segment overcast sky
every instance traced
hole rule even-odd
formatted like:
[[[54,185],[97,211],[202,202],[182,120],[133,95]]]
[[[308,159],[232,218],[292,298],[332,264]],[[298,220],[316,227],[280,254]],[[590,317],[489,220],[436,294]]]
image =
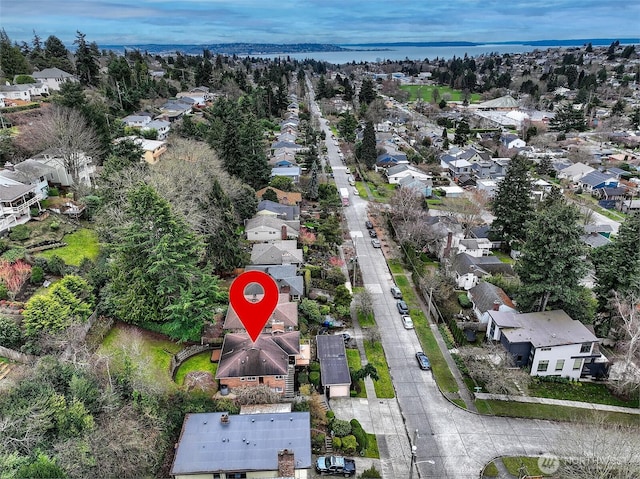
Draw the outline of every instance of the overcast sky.
[[[239,42],[278,43],[339,43],[425,41],[462,41],[481,42],[526,40],[596,38],[638,38],[640,34],[640,0],[311,0],[0,0],[0,23],[12,41],[31,41],[34,29],[43,40],[53,34],[67,44],[72,44],[78,30],[86,34],[86,38],[99,44],[184,43],[197,44]]]

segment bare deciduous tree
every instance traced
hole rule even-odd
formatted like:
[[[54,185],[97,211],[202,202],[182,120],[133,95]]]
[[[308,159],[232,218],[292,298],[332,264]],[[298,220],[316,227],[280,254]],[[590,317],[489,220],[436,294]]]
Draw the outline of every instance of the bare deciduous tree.
[[[443,209],[447,210],[449,215],[457,219],[458,223],[462,226],[465,238],[469,237],[471,230],[477,226],[483,223],[482,215],[483,209],[487,202],[487,198],[480,192],[470,193],[470,198],[449,198],[445,197],[443,200]]]
[[[509,353],[499,345],[488,344],[481,347],[464,347],[459,349],[459,353],[473,378],[483,383],[487,392],[498,394],[521,395],[525,393],[531,380],[529,374],[519,368],[514,367],[513,359]]]
[[[81,112],[76,109],[55,105],[45,111],[39,122],[33,124],[24,131],[22,135],[23,141],[29,141],[40,150],[51,149],[61,157],[64,167],[72,178],[73,186],[76,190],[81,187],[80,180],[80,174],[88,158],[95,163],[99,162],[103,153],[100,142],[94,130],[89,124]]]
[[[615,319],[621,336],[616,345],[616,352],[615,363],[612,367],[610,378],[616,392],[627,397],[640,393],[640,300],[636,297],[621,298],[616,294],[613,303],[615,310]]]
[[[565,479],[604,478],[613,478],[628,479],[640,477],[640,439],[637,428],[629,426],[617,425],[608,423],[604,417],[588,419],[588,424],[574,426],[571,435],[576,440],[566,440],[565,436],[559,443],[565,444],[564,449],[554,452],[560,456],[559,467],[555,477],[561,477]]]
[[[354,294],[354,303],[357,311],[365,315],[370,315],[374,313],[373,304],[373,297],[370,290],[366,287]]]

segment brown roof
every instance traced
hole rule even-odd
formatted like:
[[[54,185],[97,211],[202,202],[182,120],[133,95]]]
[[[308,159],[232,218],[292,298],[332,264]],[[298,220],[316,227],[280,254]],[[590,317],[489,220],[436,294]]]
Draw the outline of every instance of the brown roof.
[[[230,333],[225,336],[215,379],[255,376],[263,376],[286,375],[288,371],[289,357],[298,354],[300,350],[299,342],[301,338],[298,331],[272,334],[261,334],[254,344],[246,333]]]
[[[266,187],[256,191],[256,195],[259,200],[261,200],[264,194],[267,189],[271,189],[277,194],[278,203],[286,205],[296,205],[302,202],[302,194],[298,192],[288,192],[284,191],[271,187]]]
[[[270,328],[273,321],[282,322],[285,329],[297,329],[298,325],[298,314],[297,303],[289,301],[289,293],[280,293],[278,303],[270,318],[264,328]],[[233,307],[229,304],[223,327],[224,329],[233,330],[243,330],[245,329]],[[257,302],[262,298],[263,294],[256,294],[255,298]],[[250,301],[254,296],[245,296]]]

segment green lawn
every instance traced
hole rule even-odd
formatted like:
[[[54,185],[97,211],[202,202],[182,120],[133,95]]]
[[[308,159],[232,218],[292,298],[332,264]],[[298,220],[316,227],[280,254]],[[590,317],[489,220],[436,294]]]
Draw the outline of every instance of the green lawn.
[[[364,183],[360,182],[356,182],[356,186],[355,187],[357,190],[360,196],[366,199],[367,197],[368,199],[368,193],[365,187]]]
[[[494,250],[492,253],[493,253],[493,255],[499,258],[501,262],[505,263],[509,263],[511,264],[515,263],[515,260],[508,254],[501,251]]]
[[[404,268],[402,265],[401,261],[396,259],[390,259],[389,258],[388,263],[390,269],[393,274],[403,274],[404,272]]]
[[[377,398],[392,398],[396,396],[394,391],[382,345],[379,341],[373,342],[365,340],[364,345],[368,361],[370,363],[377,369],[379,380],[373,382]]]
[[[380,457],[377,441],[375,434],[367,433],[367,446],[364,457],[371,458],[379,459]]]
[[[201,371],[210,372],[215,377],[218,364],[210,362],[211,355],[211,351],[205,351],[203,352],[191,357],[181,364],[176,372],[175,381],[179,386],[183,386],[185,377],[189,372],[196,371]]]
[[[550,475],[541,472],[538,466],[538,457],[503,457],[502,461],[509,473],[519,478],[519,468],[524,465],[529,476],[537,476],[550,477]]]
[[[350,370],[359,370],[362,368],[361,359],[360,355],[359,350],[355,349],[346,349],[347,356],[348,366]],[[363,379],[357,382],[359,387],[359,392],[356,397],[362,398],[366,398],[367,396],[365,385]]]
[[[170,340],[163,340],[151,335],[146,335],[144,331],[121,325],[115,325],[106,336],[97,352],[99,355],[111,357],[113,365],[117,368],[122,365],[124,354],[130,359],[134,373],[143,381],[153,386],[160,386],[168,390],[174,389],[176,385],[172,380],[169,369],[171,359],[174,354],[181,350],[182,346]]]
[[[361,312],[358,312],[358,319],[359,325],[363,328],[368,328],[373,327],[376,325],[375,318],[373,314],[365,314]]]
[[[631,425],[636,427],[640,426],[640,415],[587,410],[579,408],[531,403],[525,403],[491,400],[476,400],[475,404],[479,413],[491,415],[517,417],[563,421],[572,422],[595,422],[602,420],[612,424]]]
[[[451,372],[434,336],[423,312],[416,310],[411,310],[410,314],[414,322],[414,325],[424,352],[430,361],[434,377],[438,385],[443,392],[458,392],[459,390],[456,380]]]
[[[498,477],[499,473],[499,472],[496,465],[495,465],[493,461],[492,460],[484,469],[482,478],[483,477]]]
[[[62,258],[66,264],[74,266],[79,266],[84,257],[92,260],[96,259],[99,253],[99,246],[97,233],[91,229],[82,228],[73,233],[64,236],[62,240],[68,245],[60,248],[43,251],[37,255],[47,258],[57,255]]]
[[[433,98],[432,92],[437,89],[439,93],[439,101],[449,94],[449,101],[463,101],[463,92],[460,90],[455,90],[446,86],[424,85],[400,85],[401,89],[409,92],[410,96],[408,101],[415,101],[419,97],[426,102],[432,102]],[[470,103],[476,103],[481,101],[481,96],[477,93],[472,93],[470,99]]]
[[[571,382],[573,383],[558,383],[534,380],[530,387],[530,396],[568,400],[634,408],[639,406],[637,399],[627,401],[614,397],[603,383]]]
[[[409,307],[417,307],[419,303],[418,304],[417,298],[409,280],[405,274],[393,276],[397,286],[402,290],[403,298],[407,303]]]

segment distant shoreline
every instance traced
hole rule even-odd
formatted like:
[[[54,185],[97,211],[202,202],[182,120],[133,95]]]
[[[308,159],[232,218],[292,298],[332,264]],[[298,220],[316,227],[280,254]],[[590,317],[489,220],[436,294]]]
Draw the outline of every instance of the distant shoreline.
[[[586,38],[584,39],[520,41],[486,42],[464,42],[460,41],[448,42],[392,42],[341,44],[307,43],[274,44],[252,43],[185,44],[134,44],[124,45],[120,44],[106,45],[100,47],[109,50],[140,50],[152,53],[171,53],[180,52],[186,54],[200,54],[206,49],[213,53],[244,56],[261,55],[279,55],[330,52],[359,52],[391,51],[402,48],[411,47],[459,47],[505,46],[518,45],[549,48],[554,47],[561,47],[580,46],[590,43],[594,46],[607,46],[617,41],[621,44],[640,44],[640,38],[622,38],[618,39],[604,38]]]

